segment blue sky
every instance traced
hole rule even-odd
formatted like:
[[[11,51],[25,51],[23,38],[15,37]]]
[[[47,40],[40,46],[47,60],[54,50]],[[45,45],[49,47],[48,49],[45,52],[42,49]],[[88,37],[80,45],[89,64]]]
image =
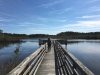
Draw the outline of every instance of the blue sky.
[[[60,32],[68,31],[85,32],[95,32],[100,31],[100,0],[0,0],[0,29],[3,29],[4,32],[18,33],[33,34],[40,34],[38,33],[45,34],[56,34]]]

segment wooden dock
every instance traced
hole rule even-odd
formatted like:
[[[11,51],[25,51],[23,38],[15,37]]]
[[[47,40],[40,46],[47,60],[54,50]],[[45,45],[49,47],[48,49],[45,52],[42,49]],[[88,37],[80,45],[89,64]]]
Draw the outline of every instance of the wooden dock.
[[[43,45],[33,53],[25,59],[16,67],[10,72],[9,71],[8,75],[94,75],[88,68],[81,63],[78,59],[65,49],[61,46],[59,42],[55,40],[52,40],[51,47],[52,48],[48,50],[48,46],[46,42],[44,45]]]
[[[45,56],[44,59],[41,64],[36,74],[37,75],[55,75],[55,64],[54,51],[54,47],[51,47],[51,50],[49,51],[48,52]]]

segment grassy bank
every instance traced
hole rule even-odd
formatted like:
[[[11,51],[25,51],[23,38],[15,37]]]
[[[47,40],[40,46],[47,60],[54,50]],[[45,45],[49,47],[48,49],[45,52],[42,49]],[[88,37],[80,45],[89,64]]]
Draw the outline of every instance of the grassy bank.
[[[20,34],[14,34],[4,33],[0,33],[0,42],[20,42],[22,38],[23,39],[28,38],[28,36]]]

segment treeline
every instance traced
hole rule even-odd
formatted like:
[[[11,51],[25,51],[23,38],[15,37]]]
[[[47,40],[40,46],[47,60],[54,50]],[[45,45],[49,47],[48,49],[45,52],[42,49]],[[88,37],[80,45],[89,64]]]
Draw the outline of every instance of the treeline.
[[[21,40],[22,39],[27,38],[29,37],[25,34],[15,34],[7,33],[3,33],[3,30],[0,30],[0,42],[5,42],[3,41],[12,42],[20,42]]]
[[[0,32],[0,42],[5,42],[3,41],[10,42],[20,42],[22,38],[23,39],[27,38],[29,37],[25,34],[17,34],[5,33]]]
[[[23,39],[37,38],[46,38],[50,37],[53,38],[53,35],[43,34],[29,34],[31,35],[23,34],[19,34],[7,33],[3,33],[2,29],[1,31],[0,29],[0,42],[5,42],[3,41],[10,42],[19,42]]]
[[[91,32],[87,33],[73,32],[63,32],[59,33],[56,35],[40,34],[29,34],[31,35],[23,34],[17,34],[7,33],[3,33],[2,29],[1,31],[0,29],[0,41],[20,41],[22,39],[37,38],[49,38],[47,37],[58,39],[100,39],[100,32]]]
[[[55,38],[57,36],[53,35],[43,34],[32,34],[28,36],[30,37],[28,38],[50,38],[48,37],[52,38]]]
[[[62,33],[58,33],[57,36],[56,34],[57,38],[68,39],[100,39],[100,32],[92,32],[86,33],[74,32],[60,32]]]

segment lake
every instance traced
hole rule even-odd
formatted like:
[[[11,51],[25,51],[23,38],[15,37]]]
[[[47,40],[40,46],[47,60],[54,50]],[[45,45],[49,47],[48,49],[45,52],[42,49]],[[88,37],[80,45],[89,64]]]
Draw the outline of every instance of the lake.
[[[28,40],[23,40],[23,42],[17,43],[0,43],[0,75],[5,75],[17,65],[24,59],[29,55],[35,51],[36,51],[37,47],[38,49],[39,47],[38,39],[26,39]],[[94,75],[100,75],[100,63],[99,65],[100,59],[100,40],[68,40],[67,46],[65,45],[62,46],[64,47],[69,51],[77,58],[86,66],[94,73],[96,74]]]

